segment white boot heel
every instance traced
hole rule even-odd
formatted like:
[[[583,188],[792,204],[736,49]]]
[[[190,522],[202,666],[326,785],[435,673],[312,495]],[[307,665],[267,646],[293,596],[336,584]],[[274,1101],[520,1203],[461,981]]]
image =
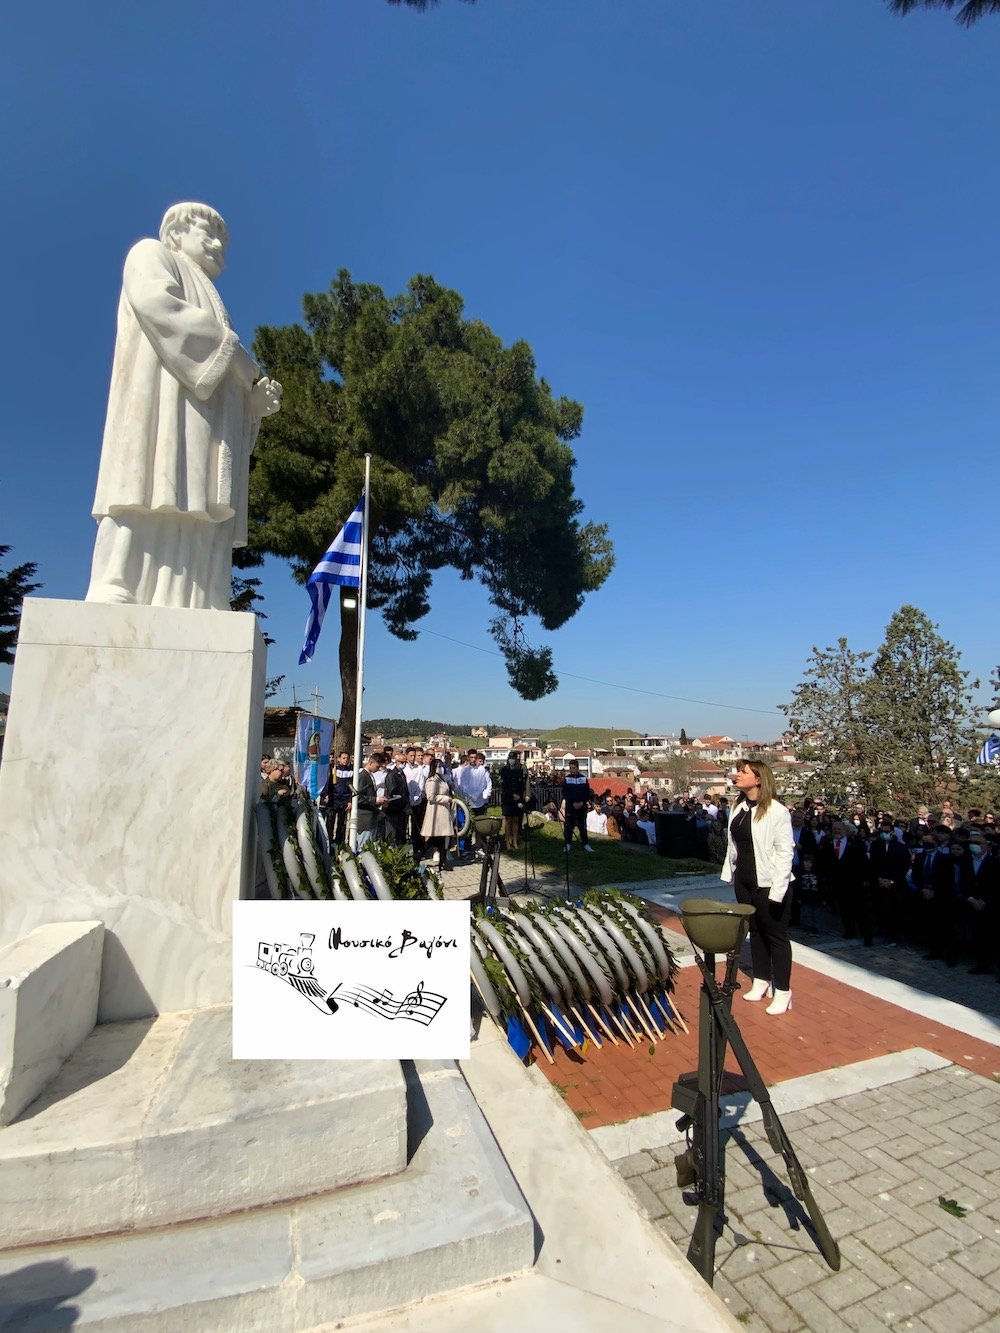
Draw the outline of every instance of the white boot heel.
[[[769,981],[762,979],[755,979],[749,989],[742,997],[744,1001],[751,1002],[758,1002],[766,997],[770,997],[773,993],[773,988]]]
[[[774,991],[774,997],[772,1002],[764,1012],[774,1015],[778,1015],[783,1014],[792,1008],[792,994],[791,990],[783,991]]]

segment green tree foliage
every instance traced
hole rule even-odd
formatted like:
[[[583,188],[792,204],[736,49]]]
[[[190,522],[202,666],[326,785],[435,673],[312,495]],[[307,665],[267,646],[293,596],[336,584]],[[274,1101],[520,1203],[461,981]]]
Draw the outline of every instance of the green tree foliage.
[[[797,757],[814,768],[815,778],[809,787],[832,803],[861,798],[872,806],[904,811],[922,803],[935,804],[948,795],[962,795],[974,786],[975,739],[971,690],[978,687],[960,667],[958,651],[937,632],[937,628],[921,610],[906,604],[893,615],[877,653],[854,652],[842,636],[835,647],[812,650],[803,680],[782,710],[788,715]]]
[[[32,562],[27,562],[6,571],[0,569],[0,663],[13,664],[16,645],[17,633],[23,599],[39,588],[41,584],[33,581],[38,566]],[[10,546],[0,544],[0,561],[11,551]]]
[[[890,11],[900,15],[906,15],[919,8],[929,8],[958,9],[955,21],[964,26],[971,26],[988,14],[1000,12],[1000,0],[888,0]],[[418,0],[407,0],[407,3],[415,3],[422,8],[426,6],[426,1],[421,5]],[[390,0],[392,4],[400,0]]]
[[[414,623],[427,613],[433,572],[450,566],[465,579],[480,578],[497,613],[489,628],[505,657],[511,684],[523,698],[537,699],[556,687],[549,648],[533,648],[525,638],[525,618],[536,616],[545,630],[556,630],[578,610],[586,593],[602,586],[614,563],[606,526],[580,522],[582,507],[574,492],[572,442],[582,430],[582,405],[554,395],[545,380],[537,377],[531,348],[522,340],[505,346],[483,322],[464,318],[462,298],[428,277],[416,276],[396,298],[341,271],[328,291],[304,297],[305,325],[258,329],[254,350],[267,371],[285,385],[283,411],[264,422],[250,477],[250,550],[288,558],[298,581],[304,582],[363,490],[363,454],[373,454],[369,602],[397,638],[414,639]],[[341,657],[343,697],[337,745],[352,741],[357,613],[341,603]]]
[[[234,571],[231,577],[231,589],[230,604],[231,610],[241,612],[254,612],[261,621],[268,619],[266,614],[256,605],[263,600],[262,595],[259,590],[261,583],[259,579]],[[264,698],[270,698],[275,695],[284,679],[284,674],[266,680]],[[265,645],[271,645],[275,640],[262,630]]]
[[[969,673],[960,669],[958,651],[937,632],[937,626],[918,608],[906,604],[895,613],[886,628],[884,641],[873,660],[865,699],[868,726],[878,762],[873,766],[877,779],[876,795],[891,806],[932,803],[946,795],[975,756],[973,701],[968,682]]]
[[[845,637],[840,637],[835,647],[820,649],[814,645],[807,663],[803,681],[795,689],[791,702],[779,706],[787,714],[797,757],[813,769],[815,793],[832,802],[842,802],[856,792],[865,797],[869,795],[872,754],[866,729],[865,699],[870,653],[851,650]]]

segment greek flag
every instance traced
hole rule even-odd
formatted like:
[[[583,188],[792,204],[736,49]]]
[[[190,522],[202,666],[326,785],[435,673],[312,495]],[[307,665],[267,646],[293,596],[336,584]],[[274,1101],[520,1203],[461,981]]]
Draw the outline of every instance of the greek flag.
[[[978,765],[987,766],[992,765],[997,758],[1000,757],[1000,739],[995,734],[991,734],[985,742],[978,756],[976,761]]]
[[[335,586],[360,587],[363,538],[364,500],[364,495],[308,579],[307,585],[312,605],[306,628],[306,636],[299,660],[300,666],[312,660],[324,618]]]

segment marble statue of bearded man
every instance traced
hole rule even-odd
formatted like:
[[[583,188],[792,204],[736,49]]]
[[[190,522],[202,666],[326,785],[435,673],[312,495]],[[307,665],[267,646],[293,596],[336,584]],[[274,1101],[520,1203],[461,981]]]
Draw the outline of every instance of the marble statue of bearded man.
[[[228,610],[233,546],[246,544],[248,464],[262,418],[280,409],[281,385],[261,376],[256,362],[240,343],[212,280],[222,271],[228,237],[225,221],[215,210],[201,203],[180,203],[165,212],[158,239],[143,239],[133,246],[125,261],[108,407],[93,515],[99,523],[87,601]]]

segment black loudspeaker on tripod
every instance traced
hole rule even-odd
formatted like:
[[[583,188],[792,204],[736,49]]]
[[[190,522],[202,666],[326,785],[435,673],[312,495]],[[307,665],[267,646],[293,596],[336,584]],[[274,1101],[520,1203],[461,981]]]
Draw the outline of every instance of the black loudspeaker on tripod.
[[[707,899],[692,899],[682,905],[683,926],[694,947],[702,978],[699,1021],[699,1070],[682,1075],[672,1087],[672,1106],[683,1113],[676,1126],[688,1133],[688,1148],[675,1159],[678,1187],[697,1187],[698,1212],[686,1257],[711,1286],[714,1280],[717,1219],[725,1204],[725,1154],[720,1129],[720,1091],[727,1047],[731,1047],[753,1098],[760,1106],[764,1128],[772,1149],[783,1157],[794,1194],[805,1206],[820,1251],[830,1268],[837,1272],[841,1263],[840,1251],[811,1192],[807,1179],[731,1012],[739,956],[754,910],[751,906],[722,903]],[[715,976],[715,954],[726,955],[726,967],[721,987]]]

